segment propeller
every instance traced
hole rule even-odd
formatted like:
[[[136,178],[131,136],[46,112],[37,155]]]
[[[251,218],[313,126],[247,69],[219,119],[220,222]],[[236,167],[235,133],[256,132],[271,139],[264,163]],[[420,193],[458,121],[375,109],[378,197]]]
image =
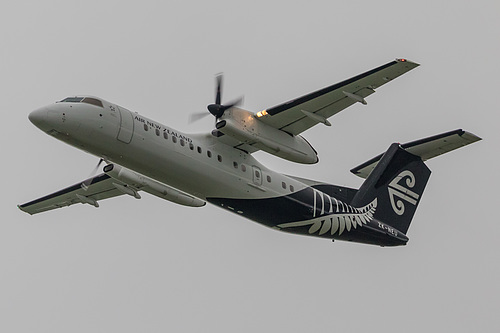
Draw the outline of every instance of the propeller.
[[[227,104],[221,104],[222,96],[222,85],[223,77],[222,73],[218,73],[216,77],[216,90],[215,103],[207,106],[209,113],[216,117],[216,123],[218,118],[222,117],[225,111],[235,106],[241,105],[243,101],[243,97],[234,100]],[[189,120],[190,123],[201,119],[208,115],[207,113],[196,113],[190,115]]]
[[[188,123],[190,124],[202,119],[209,115],[210,115],[210,113],[204,112],[200,113],[194,113],[189,115]]]
[[[88,187],[91,183],[93,179],[93,177],[96,173],[100,166],[104,160],[105,159],[101,158],[100,159],[96,166],[92,172],[89,176],[90,178],[83,182],[82,182],[81,186],[86,192],[88,188]]]
[[[225,105],[221,104],[222,94],[222,85],[223,77],[222,72],[216,76],[216,94],[215,103],[207,106],[208,111],[218,119],[223,115],[225,111],[233,107],[242,104],[243,98],[241,97]]]

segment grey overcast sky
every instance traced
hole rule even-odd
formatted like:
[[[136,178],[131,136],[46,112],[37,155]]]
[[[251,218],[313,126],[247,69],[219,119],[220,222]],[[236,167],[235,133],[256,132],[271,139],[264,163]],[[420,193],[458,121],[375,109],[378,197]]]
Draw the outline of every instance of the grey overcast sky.
[[[498,217],[499,155],[500,2],[496,1],[252,1],[3,1],[0,7],[0,98],[3,184],[0,205],[0,331],[5,332],[326,332],[499,332],[500,286],[500,230]],[[331,118],[332,127],[317,126],[303,134],[320,154],[320,164],[302,167],[258,152],[257,158],[280,172],[358,188],[361,182],[349,169],[386,150],[391,142],[405,142],[461,127],[482,137],[483,141],[427,162],[433,173],[408,234],[411,240],[406,247],[386,248],[316,239],[277,232],[211,206],[192,210],[145,194],[140,202],[124,196],[102,202],[99,210],[83,204],[30,217],[15,206],[85,179],[94,167],[98,159],[47,136],[27,121],[29,111],[71,95],[88,94],[99,96],[185,132],[208,132],[214,126],[211,117],[188,126],[188,113],[204,111],[214,97],[214,73],[225,72],[224,100],[244,95],[246,109],[258,111],[382,65],[398,57],[405,57],[423,65],[377,90],[366,106],[356,105]]]

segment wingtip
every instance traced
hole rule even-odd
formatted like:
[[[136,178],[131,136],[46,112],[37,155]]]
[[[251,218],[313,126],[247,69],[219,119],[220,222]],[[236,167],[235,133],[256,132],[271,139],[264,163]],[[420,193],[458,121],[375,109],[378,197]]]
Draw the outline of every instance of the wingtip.
[[[34,215],[33,214],[29,212],[24,209],[23,209],[22,205],[18,204],[17,207],[20,211],[27,213],[30,215]]]
[[[472,133],[467,131],[463,131],[462,137],[470,141],[471,141],[471,143],[475,142],[483,140],[482,139],[482,138]]]
[[[402,62],[400,63],[404,62],[412,65],[416,67],[419,66],[420,66],[420,64],[409,60],[405,58],[397,58],[396,61],[398,62]]]

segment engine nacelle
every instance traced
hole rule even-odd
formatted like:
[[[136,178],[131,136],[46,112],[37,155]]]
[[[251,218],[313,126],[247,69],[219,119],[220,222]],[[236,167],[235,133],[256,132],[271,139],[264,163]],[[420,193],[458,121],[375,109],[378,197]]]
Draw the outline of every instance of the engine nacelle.
[[[294,162],[306,164],[313,164],[318,162],[317,154],[313,147],[300,135],[292,135],[268,125],[259,120],[251,112],[234,107],[225,112],[216,125],[216,127],[219,131],[240,141],[279,157]]]
[[[194,197],[181,191],[131,170],[116,164],[109,164],[104,167],[103,171],[109,176],[132,187],[133,188],[125,188],[119,184],[113,184],[117,189],[127,194],[137,197],[136,190],[141,190],[166,200],[186,206],[197,207],[201,207],[206,204],[204,201]]]

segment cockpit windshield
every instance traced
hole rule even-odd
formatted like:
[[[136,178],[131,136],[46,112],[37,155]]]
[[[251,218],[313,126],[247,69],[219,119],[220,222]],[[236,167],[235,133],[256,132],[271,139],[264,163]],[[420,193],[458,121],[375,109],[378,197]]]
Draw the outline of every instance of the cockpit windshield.
[[[70,97],[66,98],[60,101],[60,102],[77,103],[82,101],[83,99],[83,97]]]
[[[103,104],[101,100],[95,98],[89,97],[69,97],[60,101],[60,102],[73,103],[80,103],[80,102],[89,104],[97,106],[102,108],[103,106]]]

